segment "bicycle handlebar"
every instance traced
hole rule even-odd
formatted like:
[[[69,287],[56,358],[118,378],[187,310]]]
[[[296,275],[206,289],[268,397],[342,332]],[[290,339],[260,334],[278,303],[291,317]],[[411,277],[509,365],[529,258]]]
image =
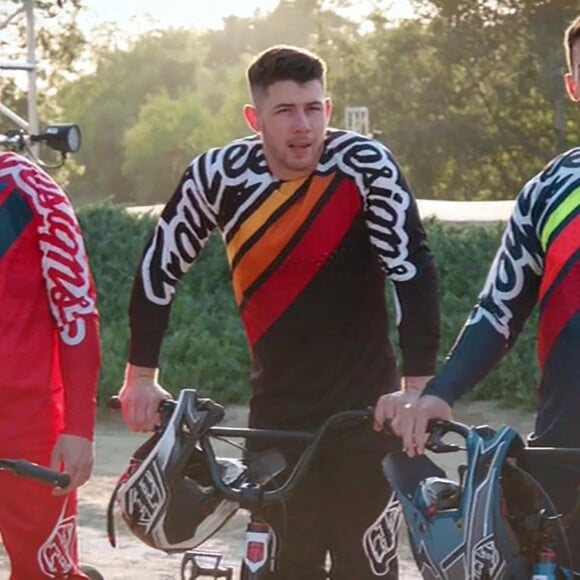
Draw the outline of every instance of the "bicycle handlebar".
[[[310,443],[302,453],[285,481],[277,489],[266,490],[259,484],[245,484],[238,488],[225,484],[220,476],[218,461],[211,443],[211,437],[223,433],[223,429],[212,427],[200,439],[200,444],[206,455],[208,467],[214,484],[219,494],[225,498],[242,505],[252,505],[258,503],[276,503],[288,497],[304,477],[313,459],[328,431],[338,424],[350,420],[367,421],[373,417],[373,408],[365,410],[343,411],[330,416],[316,432],[303,432],[260,429],[248,429],[244,436],[248,438],[257,437],[291,439],[295,438],[310,439]]]
[[[428,424],[427,431],[430,435],[426,448],[435,453],[444,453],[462,450],[461,446],[453,444],[445,443],[442,440],[447,434],[452,433],[459,435],[465,440],[469,432],[473,427],[467,425],[456,421],[451,421],[435,419],[431,419]],[[517,450],[520,457],[533,461],[545,461],[560,462],[563,460],[571,461],[580,465],[580,448],[556,447],[539,447],[525,446]]]
[[[57,472],[53,470],[25,460],[16,460],[0,459],[0,470],[9,470],[20,476],[47,484],[55,487],[66,488],[70,483],[70,475],[66,473]]]
[[[365,410],[349,410],[340,412],[330,416],[317,431],[305,431],[247,428],[238,428],[215,426],[209,427],[206,433],[200,436],[199,443],[206,459],[208,469],[217,492],[224,498],[246,506],[258,503],[270,503],[279,502],[290,494],[305,475],[317,451],[329,430],[338,424],[349,420],[366,421],[371,420],[375,411],[372,407]],[[308,447],[303,451],[288,477],[278,488],[271,490],[264,490],[261,484],[244,483],[239,487],[226,484],[221,477],[219,463],[211,439],[219,437],[243,438],[247,441],[262,439],[272,440],[277,439],[287,441],[295,440],[309,442]],[[161,422],[157,429],[163,431],[176,404],[175,400],[167,399],[160,402],[158,409],[161,416]],[[119,397],[114,396],[109,399],[109,407],[114,410],[121,410],[121,402]]]
[[[204,454],[213,483],[218,493],[224,498],[246,506],[258,503],[272,503],[280,501],[289,495],[303,478],[328,431],[338,424],[348,420],[354,420],[363,422],[372,420],[375,410],[370,406],[368,409],[343,411],[330,416],[316,431],[301,431],[211,426],[199,439],[199,444]],[[277,439],[286,441],[301,440],[308,443],[286,479],[278,488],[265,490],[261,484],[245,483],[238,487],[227,484],[221,479],[219,463],[211,439],[219,437],[242,438],[246,440],[266,439],[271,440]],[[428,422],[427,430],[429,437],[425,448],[434,453],[446,453],[466,450],[463,446],[442,441],[450,432],[466,439],[472,427],[456,421],[433,419]],[[518,451],[527,458],[560,460],[574,458],[580,462],[580,449],[571,448],[525,447]],[[158,429],[162,432],[168,423],[176,403],[173,399],[162,400],[158,410],[162,418]],[[109,407],[117,410],[122,407],[119,397],[112,397],[109,402]],[[388,435],[394,435],[387,424],[384,431]]]

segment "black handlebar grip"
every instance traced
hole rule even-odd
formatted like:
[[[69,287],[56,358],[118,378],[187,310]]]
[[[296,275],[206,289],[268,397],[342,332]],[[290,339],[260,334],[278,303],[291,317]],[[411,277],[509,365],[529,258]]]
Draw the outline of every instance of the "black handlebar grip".
[[[22,460],[18,460],[13,462],[13,471],[20,476],[39,481],[60,488],[66,488],[70,483],[70,475],[66,473],[61,473],[33,463]]]
[[[109,409],[114,410],[121,410],[121,402],[120,397],[115,395],[110,397],[108,404]]]

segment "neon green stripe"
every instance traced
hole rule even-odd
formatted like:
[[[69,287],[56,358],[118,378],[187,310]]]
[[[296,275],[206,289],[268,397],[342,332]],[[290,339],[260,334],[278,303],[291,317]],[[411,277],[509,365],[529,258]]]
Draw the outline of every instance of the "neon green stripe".
[[[553,233],[566,219],[573,212],[580,206],[580,187],[578,187],[564,200],[550,216],[542,232],[541,238],[542,250],[546,251],[549,239]]]

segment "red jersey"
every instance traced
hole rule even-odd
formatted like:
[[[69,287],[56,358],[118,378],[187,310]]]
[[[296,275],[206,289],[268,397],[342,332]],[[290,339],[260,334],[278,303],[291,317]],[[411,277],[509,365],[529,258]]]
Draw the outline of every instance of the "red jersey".
[[[100,363],[99,324],[95,288],[80,229],[70,202],[62,190],[46,173],[24,158],[12,153],[1,153],[0,159],[0,445],[12,449],[50,442],[61,432],[92,438],[94,432],[96,392]]]

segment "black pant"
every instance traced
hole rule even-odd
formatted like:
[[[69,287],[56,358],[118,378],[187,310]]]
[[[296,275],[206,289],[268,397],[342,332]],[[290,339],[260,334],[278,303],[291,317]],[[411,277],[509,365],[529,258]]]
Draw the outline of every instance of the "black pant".
[[[562,520],[565,524],[565,531],[569,545],[571,562],[565,553],[565,546],[559,540],[557,550],[560,555],[559,560],[565,565],[569,565],[576,573],[580,575],[580,512],[577,507],[580,500],[580,471],[572,460],[569,465],[559,465],[554,461],[537,460],[532,463],[531,468],[532,473],[549,496],[556,512],[568,517]],[[553,443],[537,439],[529,439],[528,443],[532,446],[552,446]]]
[[[394,580],[398,579],[397,535],[402,515],[381,468],[381,462],[387,451],[383,435],[370,432],[352,436],[337,439],[317,457],[301,485],[284,505],[275,504],[258,508],[252,512],[253,519],[267,522],[276,534],[277,551],[274,573],[267,572],[259,578],[282,580],[315,580],[327,578],[325,564],[328,554],[330,558],[330,578],[337,580],[362,580],[371,579]]]

